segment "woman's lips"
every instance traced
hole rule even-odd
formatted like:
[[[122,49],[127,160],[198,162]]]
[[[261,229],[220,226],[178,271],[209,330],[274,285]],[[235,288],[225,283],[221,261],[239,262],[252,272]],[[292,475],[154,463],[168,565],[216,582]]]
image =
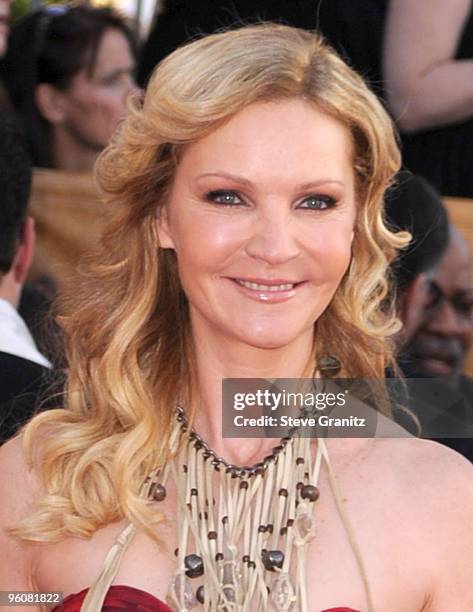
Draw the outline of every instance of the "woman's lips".
[[[305,284],[307,281],[296,281],[285,279],[274,279],[269,280],[256,278],[254,279],[229,278],[235,284],[244,295],[256,301],[267,303],[276,303],[285,301],[295,296],[299,287]]]

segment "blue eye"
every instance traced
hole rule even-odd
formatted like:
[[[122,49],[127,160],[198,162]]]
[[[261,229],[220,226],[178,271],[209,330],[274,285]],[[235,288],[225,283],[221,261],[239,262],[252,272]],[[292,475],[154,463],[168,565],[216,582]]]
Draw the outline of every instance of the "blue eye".
[[[315,195],[311,195],[302,201],[298,208],[313,210],[324,210],[332,208],[335,206],[335,199],[329,196]]]
[[[233,191],[219,190],[215,190],[207,193],[205,197],[207,200],[215,203],[230,206],[237,206],[243,203],[242,199],[240,197],[237,193]]]

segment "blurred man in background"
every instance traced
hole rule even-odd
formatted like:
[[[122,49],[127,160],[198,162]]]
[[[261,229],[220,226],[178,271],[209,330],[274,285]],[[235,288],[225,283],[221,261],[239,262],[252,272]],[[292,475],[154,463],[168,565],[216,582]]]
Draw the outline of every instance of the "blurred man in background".
[[[473,328],[473,285],[471,276],[472,262],[468,246],[463,237],[454,226],[450,226],[449,241],[448,247],[439,267],[429,282],[429,298],[426,306],[422,324],[412,339],[409,348],[413,370],[429,376],[448,376],[453,378],[456,384],[460,384],[467,353],[471,343]]]
[[[393,230],[409,231],[413,237],[407,248],[400,252],[391,269],[396,293],[399,314],[404,328],[397,338],[397,344],[403,358],[407,359],[406,350],[424,320],[425,314],[424,310],[430,298],[429,291],[430,282],[446,250],[448,241],[448,218],[446,210],[439,195],[425,179],[403,171],[397,175],[396,184],[387,192],[385,200],[385,212],[388,223]]]
[[[17,311],[23,286],[34,254],[35,233],[33,219],[27,216],[27,207],[31,182],[31,165],[14,123],[5,117],[0,116],[0,443],[15,433],[18,427],[31,416],[38,406],[40,393],[46,380],[50,365],[48,361],[38,350],[24,322]]]
[[[461,374],[471,335],[472,291],[468,250],[458,231],[449,224],[447,214],[439,195],[425,180],[402,173],[398,185],[388,194],[386,211],[389,222],[393,227],[412,232],[412,242],[392,266],[397,293],[399,313],[405,327],[397,338],[399,363],[406,377],[408,397],[400,404],[407,405],[419,421],[422,435],[436,440],[456,450],[473,461],[473,385],[471,379]],[[398,415],[402,424],[413,431],[407,413],[401,411]]]

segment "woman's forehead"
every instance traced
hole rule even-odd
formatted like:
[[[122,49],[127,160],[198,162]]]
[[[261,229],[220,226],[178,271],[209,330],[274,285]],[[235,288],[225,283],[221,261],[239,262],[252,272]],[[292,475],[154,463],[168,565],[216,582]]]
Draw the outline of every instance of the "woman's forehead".
[[[276,102],[254,103],[233,116],[224,124],[208,135],[187,146],[181,158],[181,170],[195,174],[209,172],[216,168],[223,172],[253,176],[286,175],[302,180],[311,180],[324,178],[347,182],[353,174],[353,150],[350,132],[342,123],[316,108],[311,104],[299,99]]]

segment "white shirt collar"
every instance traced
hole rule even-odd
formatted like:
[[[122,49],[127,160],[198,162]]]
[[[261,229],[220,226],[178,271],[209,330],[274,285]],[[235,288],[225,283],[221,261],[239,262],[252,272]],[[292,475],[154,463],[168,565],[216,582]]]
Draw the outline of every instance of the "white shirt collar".
[[[49,368],[51,367],[51,363],[39,352],[31,335],[25,323],[18,313],[10,303],[0,297],[0,351],[23,358]]]

